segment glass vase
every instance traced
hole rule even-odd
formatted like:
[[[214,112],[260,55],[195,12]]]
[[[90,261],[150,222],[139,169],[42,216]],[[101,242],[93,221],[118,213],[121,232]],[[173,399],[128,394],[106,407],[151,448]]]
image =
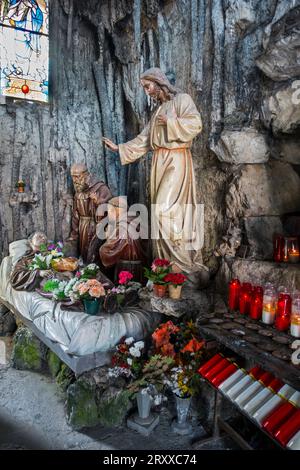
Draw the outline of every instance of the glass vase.
[[[177,434],[184,435],[190,434],[192,431],[192,427],[190,423],[188,421],[188,415],[191,403],[191,397],[184,398],[178,397],[180,396],[175,395],[176,405],[177,417],[177,421],[172,422],[172,427],[173,431],[177,433]]]

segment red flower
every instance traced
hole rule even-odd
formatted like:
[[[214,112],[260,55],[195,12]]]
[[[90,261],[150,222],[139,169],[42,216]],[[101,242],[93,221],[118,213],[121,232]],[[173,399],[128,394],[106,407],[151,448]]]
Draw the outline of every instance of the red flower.
[[[170,261],[166,259],[161,259],[157,258],[152,262],[151,269],[154,272],[156,272],[162,268],[166,269],[167,268],[170,266]]]
[[[121,271],[119,274],[119,284],[123,285],[130,281],[133,277],[132,273],[131,273],[128,271]]]
[[[182,285],[185,281],[187,278],[186,276],[181,273],[169,273],[163,278],[164,282],[173,284],[174,285]]]
[[[202,348],[205,343],[204,341],[199,342],[194,338],[192,338],[185,346],[181,351],[183,353],[187,352],[194,353],[198,351]]]

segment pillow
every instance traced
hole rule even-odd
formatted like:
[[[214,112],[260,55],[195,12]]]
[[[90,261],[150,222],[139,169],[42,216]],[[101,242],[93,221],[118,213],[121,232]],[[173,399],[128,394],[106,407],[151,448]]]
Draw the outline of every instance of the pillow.
[[[27,239],[21,239],[23,240],[18,240],[10,243],[9,246],[9,256],[11,256],[12,260],[12,264],[14,264],[23,256],[30,250],[30,247]]]

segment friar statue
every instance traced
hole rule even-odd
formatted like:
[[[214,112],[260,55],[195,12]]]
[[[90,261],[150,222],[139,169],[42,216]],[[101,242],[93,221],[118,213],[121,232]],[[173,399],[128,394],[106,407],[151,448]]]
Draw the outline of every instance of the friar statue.
[[[155,256],[169,259],[173,264],[174,270],[181,271],[190,274],[208,270],[202,263],[201,249],[203,242],[203,224],[201,224],[200,209],[196,200],[196,185],[191,150],[192,140],[202,131],[202,122],[200,114],[191,96],[181,92],[172,85],[161,69],[157,68],[152,68],[145,71],[140,78],[140,83],[147,95],[155,100],[158,105],[149,122],[141,133],[132,140],[118,145],[107,138],[103,139],[106,146],[111,150],[119,153],[121,164],[125,165],[136,161],[149,151],[153,150],[151,174],[151,223],[153,247]]]
[[[48,240],[46,235],[41,232],[35,232],[28,240],[28,249],[24,256],[17,262],[11,274],[10,280],[12,287],[16,290],[25,290],[32,291],[39,286],[42,280],[53,277],[53,273],[52,270],[42,270],[36,269],[30,271],[29,266],[32,262],[36,254],[40,252],[41,247],[47,244]]]
[[[111,192],[107,185],[102,181],[100,181],[88,172],[86,165],[82,163],[78,163],[71,166],[71,175],[74,186],[75,192],[72,215],[72,226],[70,236],[66,241],[66,244],[75,246],[75,250],[81,256],[84,263],[90,263],[97,262],[99,258],[99,249],[101,242],[96,233],[96,225],[100,220],[96,218],[96,213],[98,206],[105,203],[112,198]]]
[[[107,205],[108,223],[105,234],[106,240],[100,248],[100,261],[105,268],[111,268],[123,262],[135,262],[140,261],[142,266],[146,263],[147,259],[146,251],[147,247],[144,240],[140,238],[139,234],[141,230],[139,219],[128,215],[127,206],[127,198],[123,196],[119,196],[109,200]],[[99,229],[100,223],[97,231],[99,237]]]

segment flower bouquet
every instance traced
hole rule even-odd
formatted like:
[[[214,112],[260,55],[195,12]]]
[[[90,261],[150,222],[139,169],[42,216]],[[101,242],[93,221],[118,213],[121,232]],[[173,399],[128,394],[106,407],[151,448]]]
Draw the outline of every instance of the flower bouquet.
[[[134,337],[130,337],[122,340],[120,344],[116,345],[116,351],[112,357],[112,368],[109,369],[108,375],[111,377],[117,377],[122,376],[128,378],[135,378],[139,376],[142,370],[143,364],[144,359],[143,358],[144,347],[145,345],[143,341],[135,341]]]
[[[53,261],[64,256],[63,249],[63,245],[61,241],[56,244],[52,243],[48,245],[44,244],[40,244],[40,253],[36,253],[32,261],[28,266],[28,270],[46,270],[51,269]]]
[[[179,299],[181,296],[182,287],[187,278],[184,274],[180,273],[169,273],[164,277],[164,281],[168,284],[170,298],[175,299]]]
[[[100,268],[97,264],[93,263],[91,263],[87,265],[87,266],[76,272],[76,277],[79,279],[95,279],[100,270]]]
[[[126,306],[132,305],[136,303],[138,299],[138,291],[141,287],[141,283],[133,281],[132,282],[133,276],[129,271],[120,271],[118,278],[119,285],[108,290],[104,306],[105,310],[112,312],[119,308]]]
[[[85,312],[92,315],[96,315],[98,313],[100,305],[100,299],[106,295],[105,289],[102,283],[95,279],[81,279],[74,284],[72,288],[72,295],[73,299],[77,299],[82,300],[83,304],[84,304]]]
[[[157,258],[152,262],[151,269],[147,268],[144,268],[144,273],[146,278],[153,282],[153,289],[156,296],[163,297],[166,292],[167,285],[164,279],[167,274],[171,272],[171,266],[170,262],[166,259],[161,259]]]

